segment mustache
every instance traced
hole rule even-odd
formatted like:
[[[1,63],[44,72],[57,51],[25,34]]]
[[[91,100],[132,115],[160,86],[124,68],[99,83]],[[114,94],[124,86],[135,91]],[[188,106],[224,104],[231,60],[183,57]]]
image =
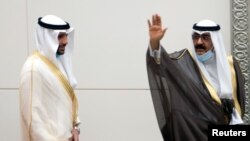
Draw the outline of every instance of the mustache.
[[[195,49],[204,49],[205,51],[206,47],[202,45],[197,45],[196,44]]]

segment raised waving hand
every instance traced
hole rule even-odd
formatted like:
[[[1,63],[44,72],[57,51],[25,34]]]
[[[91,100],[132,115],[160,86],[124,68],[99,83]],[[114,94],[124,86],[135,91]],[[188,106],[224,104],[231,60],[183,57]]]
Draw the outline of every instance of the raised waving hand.
[[[165,33],[167,29],[168,28],[162,28],[162,26],[161,17],[158,15],[156,14],[152,16],[152,23],[149,19],[148,22],[149,32],[150,40],[150,44],[153,50],[155,49],[159,49],[160,40],[161,40]]]

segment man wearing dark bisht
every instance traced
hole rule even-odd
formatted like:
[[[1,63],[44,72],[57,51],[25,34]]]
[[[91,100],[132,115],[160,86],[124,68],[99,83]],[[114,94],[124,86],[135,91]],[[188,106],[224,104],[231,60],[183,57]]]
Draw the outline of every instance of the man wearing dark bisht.
[[[165,141],[203,141],[207,140],[208,129],[208,125],[226,124],[230,125],[237,124],[243,124],[242,116],[244,115],[245,107],[245,102],[244,80],[240,68],[235,59],[231,56],[227,56],[219,30],[220,30],[220,26],[211,20],[203,20],[193,25],[192,37],[193,45],[191,51],[186,49],[170,54],[167,53],[161,45],[160,41],[168,28],[162,28],[161,17],[157,14],[152,16],[152,22],[148,20],[150,40],[150,44],[147,54],[147,65],[148,75],[152,98],[159,126],[163,137]]]

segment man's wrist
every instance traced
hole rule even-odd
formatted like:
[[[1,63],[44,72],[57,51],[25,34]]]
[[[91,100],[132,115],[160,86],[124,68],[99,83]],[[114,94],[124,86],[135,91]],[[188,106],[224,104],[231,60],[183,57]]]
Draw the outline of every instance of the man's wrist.
[[[159,42],[160,41],[156,41],[150,40],[150,45],[153,51],[154,50],[159,50],[159,45],[160,47]]]

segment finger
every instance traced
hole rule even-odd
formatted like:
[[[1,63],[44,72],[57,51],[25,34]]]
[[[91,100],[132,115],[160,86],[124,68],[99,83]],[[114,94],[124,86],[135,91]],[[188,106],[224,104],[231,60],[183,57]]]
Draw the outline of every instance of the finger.
[[[156,15],[153,15],[152,18],[152,24],[155,25],[156,23]]]
[[[150,29],[151,25],[151,24],[150,20],[146,20],[148,21],[148,26]]]
[[[161,17],[158,15],[156,15],[155,20],[156,20],[156,24],[161,26]]]
[[[163,32],[163,36],[164,35],[168,28],[164,28],[162,32]]]

